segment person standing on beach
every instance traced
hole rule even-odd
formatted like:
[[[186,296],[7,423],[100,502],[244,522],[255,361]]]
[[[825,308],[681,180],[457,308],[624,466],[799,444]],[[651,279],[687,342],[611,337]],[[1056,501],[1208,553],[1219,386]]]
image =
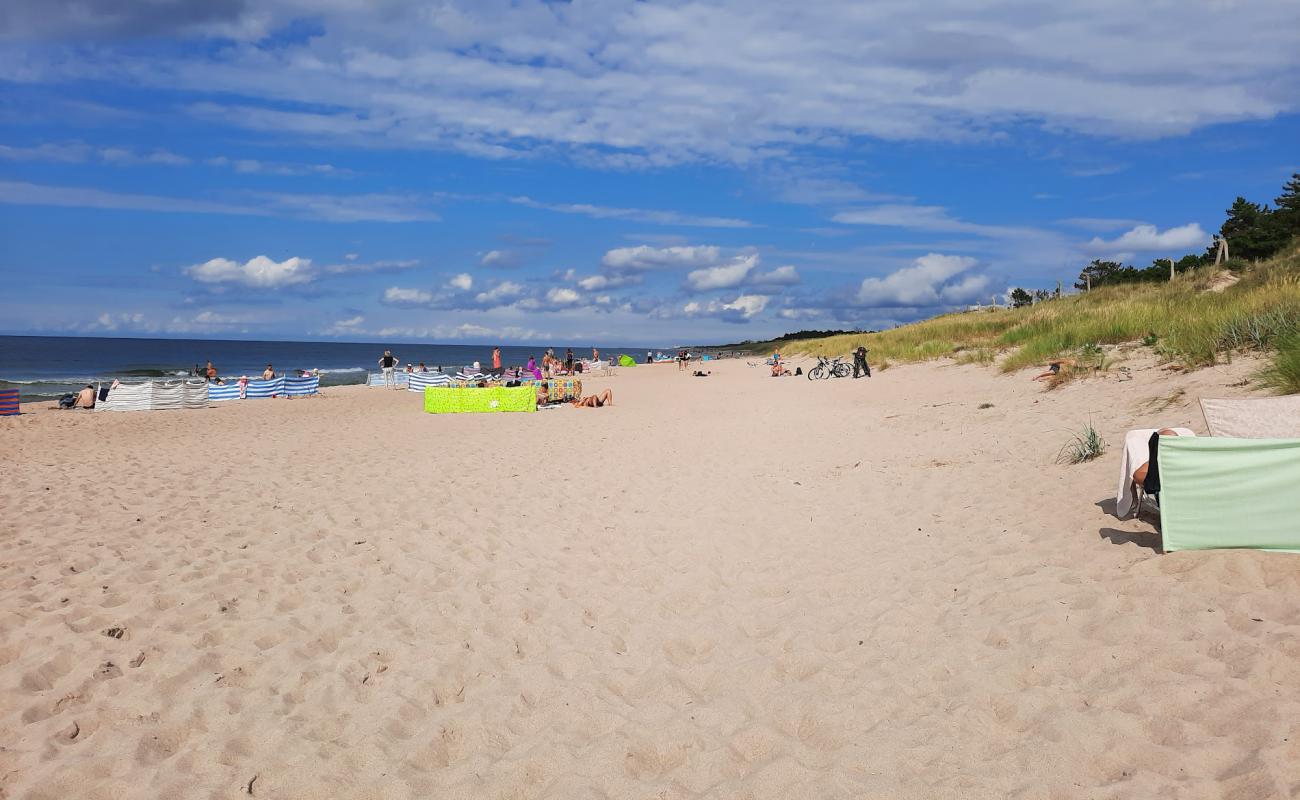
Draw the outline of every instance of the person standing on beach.
[[[854,352],[853,356],[854,360],[854,368],[853,377],[856,378],[860,377],[860,373],[865,373],[865,377],[871,377],[871,371],[867,362],[867,347],[860,345]]]
[[[597,348],[593,346],[592,349],[592,362],[598,362],[600,354]]]
[[[211,361],[207,360],[204,372],[206,379],[210,382],[217,380],[218,376],[217,370]]]
[[[493,348],[492,355],[492,367],[493,373],[499,376],[501,373],[502,368],[501,351],[499,346]]]
[[[393,356],[390,350],[385,350],[383,355],[377,360],[383,374],[386,388],[397,388],[396,380],[394,376],[394,368],[398,362],[397,358]]]
[[[566,373],[571,374],[573,373],[574,365],[574,354],[572,348],[566,348],[566,355],[564,365]]]

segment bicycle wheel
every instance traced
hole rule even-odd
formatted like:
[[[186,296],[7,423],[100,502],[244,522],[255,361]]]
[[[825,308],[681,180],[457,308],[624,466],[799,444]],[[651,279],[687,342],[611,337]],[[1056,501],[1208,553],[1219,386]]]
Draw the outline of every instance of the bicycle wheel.
[[[833,377],[842,378],[848,377],[851,373],[851,369],[849,365],[841,363],[835,365],[833,372]]]
[[[814,380],[821,379],[823,377],[823,368],[821,365],[814,367],[808,371],[807,376],[809,380]]]

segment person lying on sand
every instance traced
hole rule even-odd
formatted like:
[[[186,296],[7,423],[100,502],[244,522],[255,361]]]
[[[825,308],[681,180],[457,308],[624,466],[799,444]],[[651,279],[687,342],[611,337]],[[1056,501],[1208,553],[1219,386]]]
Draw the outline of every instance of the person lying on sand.
[[[1035,381],[1053,377],[1059,374],[1062,367],[1073,367],[1076,362],[1072,359],[1059,359],[1049,361],[1048,370],[1034,378]]]
[[[607,388],[598,394],[576,399],[570,402],[574,407],[585,408],[597,408],[613,404],[612,390]]]

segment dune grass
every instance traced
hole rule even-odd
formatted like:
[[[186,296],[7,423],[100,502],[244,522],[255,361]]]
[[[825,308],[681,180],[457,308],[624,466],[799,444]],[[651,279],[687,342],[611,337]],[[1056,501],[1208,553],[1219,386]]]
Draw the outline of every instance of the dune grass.
[[[1018,309],[1001,308],[948,314],[880,333],[850,334],[788,343],[789,352],[838,356],[865,344],[874,359],[902,363],[949,357],[961,363],[989,364],[997,360],[1000,369],[1008,372],[1046,363],[1050,358],[1071,357],[1096,361],[1099,346],[1132,343],[1149,345],[1160,357],[1190,367],[1206,366],[1241,352],[1273,352],[1275,364],[1261,379],[1278,391],[1300,392],[1300,248],[1292,248],[1282,255],[1254,265],[1231,264],[1238,282],[1219,292],[1209,291],[1222,271],[1209,267],[1183,274],[1170,283],[1111,286]]]

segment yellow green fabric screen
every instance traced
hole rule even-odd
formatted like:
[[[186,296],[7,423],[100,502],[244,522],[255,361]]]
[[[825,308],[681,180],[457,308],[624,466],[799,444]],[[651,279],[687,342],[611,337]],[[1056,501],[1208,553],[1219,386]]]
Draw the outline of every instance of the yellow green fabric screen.
[[[1300,443],[1300,439],[1246,439],[1207,437],[1161,437],[1157,456],[1161,486],[1159,498],[1164,551],[1219,548],[1249,548],[1300,553]]]
[[[426,387],[424,395],[424,410],[428,413],[482,413],[505,412],[535,412],[537,403],[535,386],[528,385],[515,387]]]

